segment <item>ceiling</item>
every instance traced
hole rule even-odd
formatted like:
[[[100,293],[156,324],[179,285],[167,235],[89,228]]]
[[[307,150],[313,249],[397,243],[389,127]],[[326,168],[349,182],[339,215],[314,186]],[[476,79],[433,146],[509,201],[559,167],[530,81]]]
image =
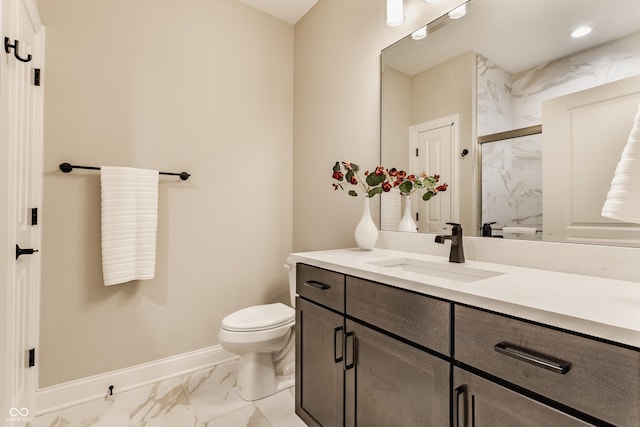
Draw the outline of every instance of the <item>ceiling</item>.
[[[408,75],[413,75],[469,51],[480,53],[505,70],[514,73],[566,56],[572,53],[597,46],[636,32],[640,29],[640,2],[636,0],[618,0],[612,1],[590,0],[471,0],[466,17],[453,21],[444,16],[430,24],[430,35],[416,43],[409,37],[385,51],[385,63]],[[582,24],[590,24],[594,29],[593,33],[583,39],[574,40],[568,36],[572,29]]]
[[[243,3],[293,25],[301,18],[316,4],[318,0],[237,0]]]

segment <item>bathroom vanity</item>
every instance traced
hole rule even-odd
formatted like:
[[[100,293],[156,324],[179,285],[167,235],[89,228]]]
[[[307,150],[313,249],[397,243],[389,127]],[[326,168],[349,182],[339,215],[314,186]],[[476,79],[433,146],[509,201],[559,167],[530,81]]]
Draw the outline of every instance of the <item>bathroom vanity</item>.
[[[562,426],[601,425],[640,426],[640,285],[635,283],[474,261],[461,265],[447,263],[446,258],[384,249],[365,251],[348,249],[294,254],[289,259],[297,263],[296,342],[296,412],[309,426],[512,426],[519,425]]]

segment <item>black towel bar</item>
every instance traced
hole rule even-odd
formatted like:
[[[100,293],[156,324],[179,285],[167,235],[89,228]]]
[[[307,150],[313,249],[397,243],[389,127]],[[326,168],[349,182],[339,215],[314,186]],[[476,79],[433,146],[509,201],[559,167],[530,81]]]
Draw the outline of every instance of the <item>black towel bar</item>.
[[[67,173],[71,172],[75,168],[79,169],[100,170],[100,167],[92,166],[85,166],[73,165],[66,163],[60,163],[59,168],[62,172]],[[191,175],[186,172],[175,173],[171,172],[159,172],[159,174],[164,175],[179,176],[181,180],[187,180]]]

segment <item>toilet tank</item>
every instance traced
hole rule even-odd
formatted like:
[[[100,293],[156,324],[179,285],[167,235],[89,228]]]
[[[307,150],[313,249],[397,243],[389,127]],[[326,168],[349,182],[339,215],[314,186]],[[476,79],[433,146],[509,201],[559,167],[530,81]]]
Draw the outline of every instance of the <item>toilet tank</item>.
[[[290,301],[291,307],[295,308],[296,286],[296,264],[288,258],[286,263],[284,266],[288,271],[289,283]]]

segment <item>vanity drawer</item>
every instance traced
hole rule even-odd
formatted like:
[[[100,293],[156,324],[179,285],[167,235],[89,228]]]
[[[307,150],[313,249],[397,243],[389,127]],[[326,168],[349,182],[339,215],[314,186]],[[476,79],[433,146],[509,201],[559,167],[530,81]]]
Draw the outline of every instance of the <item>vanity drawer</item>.
[[[296,267],[296,291],[299,296],[342,313],[344,312],[344,285],[345,277],[343,274],[304,264],[299,263]]]
[[[640,352],[518,320],[513,319],[471,308],[455,305],[455,359],[466,364],[607,422],[620,426],[640,426]]]
[[[346,282],[347,303],[346,312],[348,316],[361,320],[396,335],[445,355],[450,355],[450,304],[433,298],[385,285],[353,277],[347,275]]]

